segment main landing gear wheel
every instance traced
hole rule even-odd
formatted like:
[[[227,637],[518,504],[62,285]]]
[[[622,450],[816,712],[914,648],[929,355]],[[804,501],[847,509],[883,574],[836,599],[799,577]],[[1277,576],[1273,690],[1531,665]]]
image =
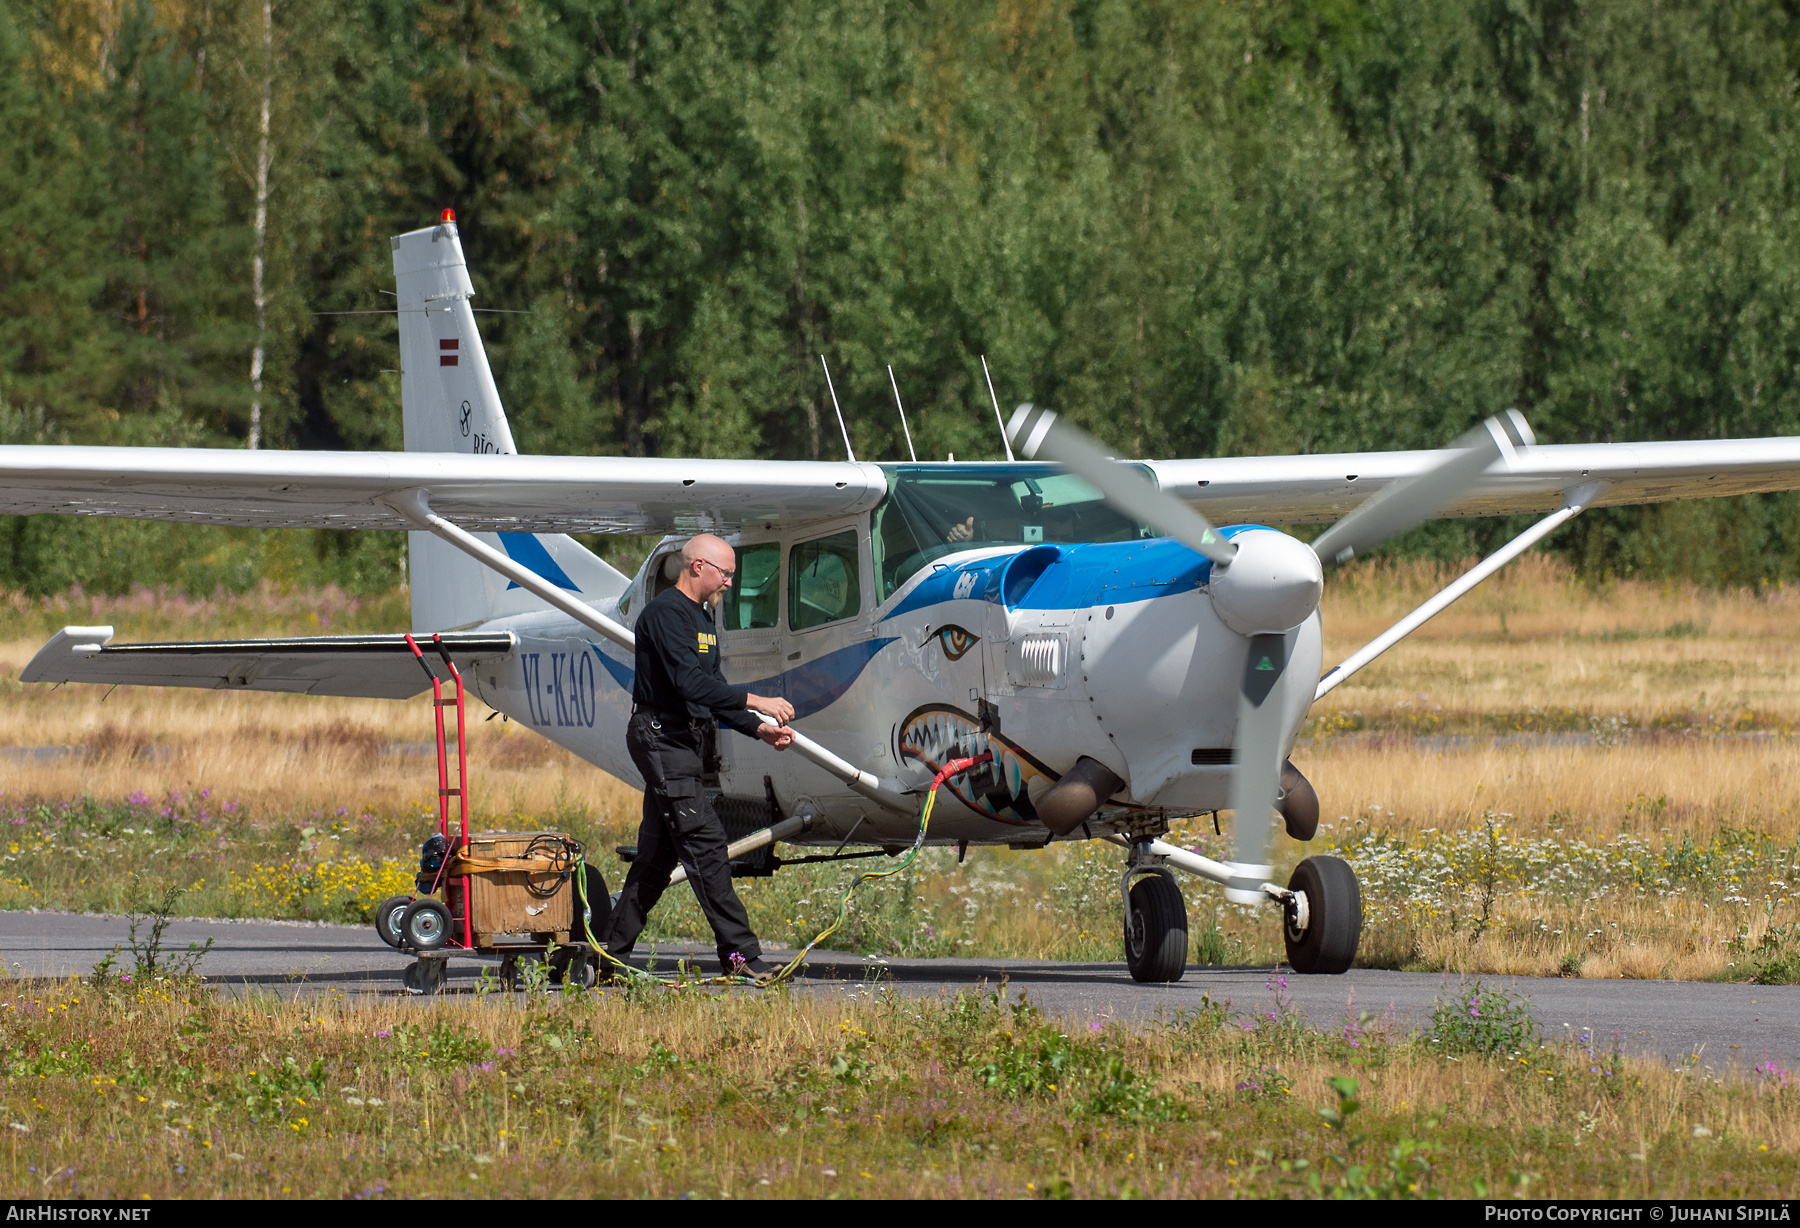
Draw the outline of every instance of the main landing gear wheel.
[[[379,937],[389,946],[397,948],[401,946],[402,940],[400,926],[405,911],[413,902],[415,897],[410,895],[400,895],[391,898],[381,904],[374,912],[374,924]]]
[[[1139,878],[1129,890],[1124,932],[1127,965],[1133,979],[1140,983],[1168,983],[1178,981],[1184,976],[1188,950],[1187,914],[1180,890],[1165,874],[1157,873]]]
[[[414,950],[421,952],[437,950],[446,944],[450,937],[451,922],[447,909],[439,902],[430,898],[418,900],[407,907],[401,916],[398,928],[403,942]]]
[[[1285,906],[1283,930],[1288,963],[1298,973],[1340,974],[1351,966],[1359,944],[1362,916],[1360,889],[1352,868],[1340,858],[1318,855],[1301,861],[1290,878],[1289,891],[1306,898],[1303,918],[1296,899]]]

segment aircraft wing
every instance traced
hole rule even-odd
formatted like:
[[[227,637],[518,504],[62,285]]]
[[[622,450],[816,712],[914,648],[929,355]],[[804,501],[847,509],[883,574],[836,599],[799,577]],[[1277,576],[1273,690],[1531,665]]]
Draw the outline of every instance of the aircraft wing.
[[[412,452],[348,452],[0,445],[0,514],[60,513],[269,528],[415,529],[380,499],[414,488],[428,488],[433,510],[471,532],[650,533],[734,530],[748,524],[820,519],[870,509],[886,491],[885,477],[874,464],[611,457],[562,457]]]
[[[75,682],[264,691],[404,700],[429,688],[430,681],[400,634],[109,645],[111,627],[68,627],[47,642],[20,674],[21,682]],[[465,677],[476,664],[512,653],[518,641],[512,634],[452,633],[441,637]],[[448,675],[428,638],[420,643],[440,679]]]
[[[1564,492],[1598,481],[1607,485],[1591,506],[1635,504],[1800,489],[1800,436],[1759,439],[1532,446],[1494,464],[1464,495],[1440,513],[1443,518],[1553,512],[1563,504]],[[1216,523],[1253,522],[1284,524],[1334,522],[1391,482],[1427,470],[1447,458],[1444,451],[1423,450],[1298,456],[1149,462],[1162,488],[1191,503]]]
[[[802,523],[871,509],[887,490],[881,467],[870,463],[401,453],[0,445],[0,514],[62,513],[254,527],[412,529],[382,499],[415,488],[428,489],[433,510],[469,531],[552,533],[728,532],[750,524]],[[1455,517],[1548,512],[1561,505],[1564,492],[1596,481],[1607,485],[1596,507],[1800,489],[1800,436],[1759,439],[1533,446],[1497,462],[1441,515]],[[1445,456],[1439,450],[1149,461],[1159,485],[1201,509],[1214,522],[1306,523],[1334,521],[1390,483],[1428,468]]]

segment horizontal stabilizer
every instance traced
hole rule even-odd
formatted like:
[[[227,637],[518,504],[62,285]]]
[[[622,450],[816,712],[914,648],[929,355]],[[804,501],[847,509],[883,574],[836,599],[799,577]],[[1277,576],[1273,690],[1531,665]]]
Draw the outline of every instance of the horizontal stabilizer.
[[[430,681],[401,634],[127,644],[110,645],[111,627],[69,627],[58,633],[34,657],[19,677],[22,682],[71,682],[245,690],[404,700],[429,688]],[[440,637],[465,676],[478,665],[513,653],[518,641],[512,634],[456,633]],[[438,677],[448,676],[430,638],[419,642]]]

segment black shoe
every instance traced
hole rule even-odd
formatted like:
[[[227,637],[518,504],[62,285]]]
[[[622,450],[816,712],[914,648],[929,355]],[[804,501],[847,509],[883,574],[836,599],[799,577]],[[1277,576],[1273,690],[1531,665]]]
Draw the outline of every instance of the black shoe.
[[[728,965],[728,974],[740,977],[757,986],[766,986],[773,983],[777,974],[777,969],[758,957],[746,961],[738,958],[732,959]]]

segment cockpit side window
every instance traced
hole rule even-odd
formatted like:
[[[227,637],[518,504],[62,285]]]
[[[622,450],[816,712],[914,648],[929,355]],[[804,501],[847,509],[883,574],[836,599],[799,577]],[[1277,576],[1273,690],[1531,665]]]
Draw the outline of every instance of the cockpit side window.
[[[920,545],[906,517],[895,500],[890,498],[882,503],[874,513],[872,539],[874,570],[879,592],[878,602],[884,602],[923,564]]]
[[[797,631],[855,616],[861,609],[857,531],[852,529],[794,546],[789,561],[789,626]]]
[[[735,582],[726,592],[726,630],[769,629],[777,627],[781,547],[779,543],[763,543],[738,547]]]

